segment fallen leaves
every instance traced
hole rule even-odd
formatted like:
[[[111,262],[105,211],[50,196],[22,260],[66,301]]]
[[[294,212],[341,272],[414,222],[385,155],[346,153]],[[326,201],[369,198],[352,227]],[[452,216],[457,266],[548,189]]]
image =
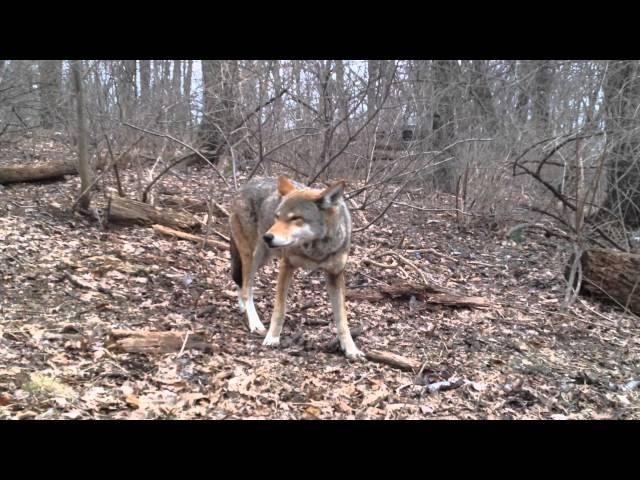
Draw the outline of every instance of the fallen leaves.
[[[104,230],[86,218],[66,210],[79,186],[75,178],[52,185],[16,185],[3,190],[0,206],[0,418],[280,418],[284,419],[371,418],[638,418],[638,323],[621,313],[588,303],[589,308],[558,309],[564,289],[559,270],[561,255],[536,237],[524,244],[502,243],[481,229],[458,230],[443,220],[427,224],[423,213],[394,208],[394,222],[357,235],[346,273],[350,292],[386,292],[373,304],[350,295],[347,300],[349,322],[359,347],[370,355],[367,363],[346,362],[340,352],[322,273],[298,273],[289,294],[288,311],[280,349],[263,348],[260,337],[248,335],[228,270],[229,252],[157,235],[151,228],[110,226]],[[255,292],[256,309],[266,324],[272,311],[277,267],[269,262],[258,277]],[[448,309],[447,299],[436,292],[384,290],[393,284],[414,285],[425,281],[456,292],[481,308]],[[201,173],[185,173],[181,180],[169,177],[162,181],[195,196],[193,201],[204,202]],[[216,183],[216,201],[227,206],[231,192]],[[398,250],[393,267],[388,269],[389,258],[374,258],[376,251]],[[123,183],[128,192],[135,192],[135,176],[123,170]],[[212,227],[228,235],[225,218],[212,219]],[[377,351],[397,360],[396,364],[377,360],[370,354]],[[404,248],[396,248],[399,228],[407,235]]]

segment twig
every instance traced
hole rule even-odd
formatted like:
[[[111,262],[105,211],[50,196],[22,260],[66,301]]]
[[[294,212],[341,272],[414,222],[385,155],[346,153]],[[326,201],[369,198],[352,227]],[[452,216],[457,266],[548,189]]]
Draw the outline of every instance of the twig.
[[[177,230],[158,224],[152,225],[153,230],[161,234],[169,236],[173,236],[177,237],[181,239],[188,240],[198,243],[203,244],[210,245],[223,250],[227,250],[231,247],[226,243],[218,242],[218,241],[191,234]]]
[[[366,265],[371,265],[376,266],[380,268],[387,269],[392,269],[397,268],[398,264],[395,262],[391,264],[386,264],[380,263],[370,259],[363,259],[362,263]]]
[[[426,208],[408,204],[401,202],[394,201],[393,204],[403,206],[421,211],[432,212],[453,212],[458,213],[463,215],[474,216],[478,216],[478,215],[455,208],[451,209]]]
[[[414,371],[420,367],[420,363],[416,360],[399,355],[391,352],[376,350],[365,351],[365,355],[368,360],[389,365],[400,369]]]
[[[189,339],[190,332],[186,332],[182,346],[176,358],[180,358],[182,355],[184,351],[185,347],[187,343],[188,337]]]

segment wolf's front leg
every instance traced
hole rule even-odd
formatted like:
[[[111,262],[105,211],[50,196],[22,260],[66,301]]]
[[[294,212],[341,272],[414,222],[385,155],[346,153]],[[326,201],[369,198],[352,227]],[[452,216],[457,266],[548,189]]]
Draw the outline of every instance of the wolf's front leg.
[[[286,310],[286,298],[288,290],[292,280],[295,269],[284,257],[280,262],[280,266],[277,284],[275,303],[269,330],[262,345],[273,346],[279,345],[281,331],[283,327]]]
[[[327,285],[331,303],[334,318],[336,323],[338,338],[342,349],[345,353],[346,357],[352,360],[358,360],[364,358],[364,354],[356,346],[351,336],[347,321],[345,301],[345,289],[344,270],[338,274],[327,273]]]
[[[250,260],[242,263],[243,273],[243,282],[239,297],[240,306],[245,308],[249,323],[250,332],[256,332],[263,335],[266,330],[259,317],[254,304],[253,291],[254,279],[258,269],[262,262],[264,257],[264,248],[259,244]]]

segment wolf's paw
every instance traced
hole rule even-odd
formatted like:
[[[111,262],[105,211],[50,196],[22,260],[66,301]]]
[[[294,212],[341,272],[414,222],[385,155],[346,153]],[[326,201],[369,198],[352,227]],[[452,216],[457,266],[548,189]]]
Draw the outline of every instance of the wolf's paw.
[[[365,354],[356,347],[352,348],[352,349],[345,351],[345,355],[347,359],[355,361],[363,361],[365,358]]]
[[[265,346],[278,346],[280,343],[280,338],[278,337],[273,337],[269,334],[268,333],[264,339],[263,344]]]
[[[253,322],[249,324],[250,332],[252,333],[256,333],[262,335],[266,333],[267,331],[263,324],[258,320],[257,322]]]

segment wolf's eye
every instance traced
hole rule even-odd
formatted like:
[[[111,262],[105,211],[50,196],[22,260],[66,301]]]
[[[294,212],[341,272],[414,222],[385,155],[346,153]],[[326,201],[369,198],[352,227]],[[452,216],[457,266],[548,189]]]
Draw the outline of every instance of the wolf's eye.
[[[289,222],[303,223],[304,222],[304,218],[300,216],[295,216],[290,218],[289,217]]]

